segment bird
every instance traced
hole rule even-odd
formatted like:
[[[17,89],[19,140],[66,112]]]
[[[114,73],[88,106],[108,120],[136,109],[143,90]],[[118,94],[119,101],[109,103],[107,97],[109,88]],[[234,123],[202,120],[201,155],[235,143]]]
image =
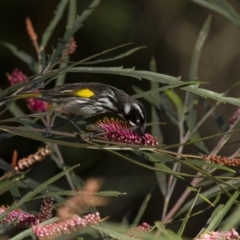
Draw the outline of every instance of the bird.
[[[98,115],[104,113],[115,113],[127,121],[134,130],[143,136],[144,134],[146,123],[146,112],[142,103],[138,100],[134,99],[122,90],[107,84],[92,82],[81,82],[79,83],[73,83],[65,84],[49,89],[41,89],[37,92],[25,92],[7,97],[0,98],[0,102],[15,100],[26,98],[34,98],[43,100],[52,104],[53,108],[51,119],[53,118],[55,114],[66,114],[69,121],[81,132],[81,130],[73,120],[76,115],[87,117]],[[50,119],[50,123],[49,130],[52,124]]]

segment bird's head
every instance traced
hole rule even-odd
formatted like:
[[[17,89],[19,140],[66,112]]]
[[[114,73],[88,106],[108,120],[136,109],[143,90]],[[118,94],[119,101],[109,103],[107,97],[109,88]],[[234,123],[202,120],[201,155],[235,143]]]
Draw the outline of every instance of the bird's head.
[[[133,101],[124,104],[124,118],[128,121],[130,125],[136,129],[136,131],[142,135],[144,135],[144,133],[146,122],[146,112],[144,107],[140,102],[136,100],[131,100]]]

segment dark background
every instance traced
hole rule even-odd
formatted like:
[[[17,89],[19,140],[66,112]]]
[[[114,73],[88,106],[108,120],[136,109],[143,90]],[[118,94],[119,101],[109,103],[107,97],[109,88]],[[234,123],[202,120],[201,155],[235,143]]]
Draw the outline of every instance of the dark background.
[[[85,20],[84,25],[75,35],[78,47],[71,60],[79,60],[83,58],[132,41],[132,45],[106,55],[106,57],[117,55],[134,47],[145,46],[149,48],[141,50],[126,58],[99,66],[113,66],[136,67],[136,69],[148,70],[151,56],[154,56],[157,62],[157,68],[160,73],[176,76],[182,76],[183,81],[187,79],[192,53],[197,36],[208,15],[212,14],[212,23],[209,35],[204,46],[199,67],[199,80],[210,83],[202,87],[218,92],[223,92],[239,79],[240,49],[239,50],[240,34],[239,29],[223,16],[208,10],[190,1],[180,0],[103,0],[96,10]],[[137,212],[142,201],[151,188],[155,186],[153,196],[150,201],[147,211],[142,220],[152,224],[161,217],[163,199],[156,183],[155,173],[134,165],[103,151],[99,151],[61,147],[67,165],[75,165],[78,161],[82,165],[75,171],[83,180],[93,176],[101,176],[106,180],[102,190],[115,190],[128,193],[127,195],[113,199],[110,205],[101,209],[101,217],[109,216],[112,221],[121,221],[126,214],[131,222]],[[58,1],[54,0],[10,0],[0,0],[0,40],[14,44],[20,49],[34,56],[35,51],[25,29],[25,18],[29,16],[40,39],[53,16]],[[129,78],[108,75],[88,74],[67,74],[66,82],[91,81],[97,81],[111,84],[126,91],[130,94],[134,93],[130,86],[133,84],[145,90],[149,90],[149,82]],[[18,151],[20,157],[24,157],[34,152],[43,143],[17,137],[0,142],[0,153],[2,158],[10,162],[14,148]],[[26,65],[11,54],[9,50],[0,45],[0,79],[2,88],[7,87],[8,83],[5,74],[17,68],[28,75],[32,74]],[[36,165],[28,175],[41,182],[60,171],[53,162],[46,161]],[[166,122],[162,127],[164,137],[163,142],[169,144],[178,142],[178,132],[177,127],[172,125],[166,117],[162,116],[160,120]],[[58,25],[45,51],[51,53],[51,49],[56,46],[57,38],[63,35],[66,24],[66,14]],[[203,137],[220,132],[213,119],[209,119],[200,130]],[[237,107],[229,105],[221,105],[218,111],[227,121]],[[193,227],[190,220],[186,235],[193,237],[200,230],[201,225]],[[78,15],[88,6],[91,1],[78,0]],[[170,204],[171,206],[184,189],[185,185],[179,184]],[[237,145],[230,145],[222,151],[222,154],[229,155],[234,151]],[[217,139],[205,142],[210,150],[216,145]],[[238,1],[229,1],[239,13],[240,5]],[[239,88],[238,85],[230,94],[235,97],[239,95]],[[1,203],[9,204],[11,197],[6,194]],[[68,188],[67,184],[63,180],[58,182],[61,187]],[[150,107],[144,100],[143,102],[150,114]],[[204,112],[200,107],[199,117],[203,116]],[[205,220],[202,216],[202,225]],[[10,117],[9,113],[4,117]],[[238,140],[237,135],[234,140]],[[189,151],[194,151],[191,147]]]

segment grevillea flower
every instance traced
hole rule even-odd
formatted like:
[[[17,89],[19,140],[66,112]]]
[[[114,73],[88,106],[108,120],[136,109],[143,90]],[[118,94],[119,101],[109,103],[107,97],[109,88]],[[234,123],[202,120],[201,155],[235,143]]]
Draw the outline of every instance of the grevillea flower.
[[[12,224],[18,227],[28,227],[39,223],[39,221],[34,214],[30,214],[24,211],[19,208],[14,210],[9,213],[8,214],[5,218],[0,221],[1,224]],[[4,212],[6,209],[7,208],[3,207],[4,206],[0,207],[0,214]]]
[[[143,235],[150,232],[151,230],[152,232],[153,227],[148,224],[144,222],[140,225],[132,229],[126,233],[126,237],[127,236],[138,239],[143,239]]]
[[[219,231],[218,233],[218,231],[206,233],[200,235],[200,237],[194,239],[197,240],[222,240],[220,239],[225,240],[232,240],[236,239],[235,240],[239,239],[239,237],[240,237],[238,233],[235,229],[231,229],[230,231],[221,231],[223,232]]]
[[[29,168],[37,162],[39,162],[45,159],[51,152],[49,146],[44,147],[46,148],[41,148],[36,152],[35,153],[30,155],[27,157],[23,158],[19,160],[17,160],[17,156],[15,157],[16,152],[14,152],[12,163],[12,167],[17,171],[21,171],[25,170]]]
[[[62,219],[57,222],[48,224],[42,226],[36,225],[37,226],[32,225],[32,229],[36,236],[39,240],[49,240],[57,238],[57,237],[66,235],[71,233],[99,223],[100,221],[100,217],[98,212],[97,212],[93,214],[88,214],[82,217],[80,217],[76,215],[71,217],[71,218]]]
[[[42,222],[47,220],[53,217],[53,198],[51,198],[47,197],[43,199],[40,210],[40,214],[39,212],[36,216],[39,220],[39,222]]]
[[[95,125],[93,125],[88,129],[93,130],[100,132],[102,132],[101,136],[111,141],[136,145],[153,146],[158,145],[158,139],[150,134],[146,133],[142,136],[140,135],[136,132],[132,130],[131,131],[131,127],[128,123],[128,122],[112,118],[111,119],[105,118],[103,120],[99,120]]]
[[[43,112],[49,109],[49,104],[48,103],[44,101],[39,99],[29,98],[27,100],[26,98],[27,105],[29,109],[33,112]],[[21,72],[21,71],[16,68],[16,70],[15,68],[11,74],[7,74],[8,81],[9,81],[11,85],[14,85],[21,82],[27,82],[27,76]],[[36,92],[39,90],[35,90]]]
[[[45,198],[44,197],[42,206],[39,214],[30,214],[18,208],[8,213],[7,216],[0,221],[0,224],[13,224],[18,227],[30,227],[30,226],[39,224],[41,222],[51,218],[52,217],[53,203],[53,199],[49,198]],[[4,206],[0,207],[0,214],[6,211],[7,207],[6,209]]]
[[[64,54],[66,55],[70,55],[74,53],[76,50],[77,46],[76,41],[72,38],[70,38],[69,41],[68,45],[65,50]]]
[[[240,117],[240,108],[237,108],[237,109],[228,121],[229,125],[229,129],[230,128],[234,127],[234,124],[235,126],[238,121],[239,121]]]
[[[7,77],[10,84],[12,86],[18,83],[23,82],[27,82],[27,76],[21,72],[21,71],[16,68],[16,69],[13,70],[10,76],[10,74],[7,74]]]
[[[202,157],[204,158],[203,159],[209,162],[214,163],[220,165],[228,166],[233,167],[235,167],[240,166],[240,160],[239,156],[238,158],[233,158],[217,155],[206,155]]]
[[[49,107],[49,103],[44,101],[40,99],[31,98],[27,98],[29,99],[26,99],[27,105],[29,109],[33,112],[42,112],[47,111]],[[38,92],[38,90],[33,91],[36,92]]]

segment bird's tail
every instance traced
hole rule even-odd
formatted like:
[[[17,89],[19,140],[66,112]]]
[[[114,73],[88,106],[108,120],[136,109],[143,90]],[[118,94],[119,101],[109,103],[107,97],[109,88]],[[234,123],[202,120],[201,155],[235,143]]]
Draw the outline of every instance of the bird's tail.
[[[14,101],[19,99],[32,98],[41,98],[42,94],[41,92],[26,92],[28,93],[23,93],[11,96],[0,98],[0,103],[4,103],[3,104],[8,102],[10,101]]]

